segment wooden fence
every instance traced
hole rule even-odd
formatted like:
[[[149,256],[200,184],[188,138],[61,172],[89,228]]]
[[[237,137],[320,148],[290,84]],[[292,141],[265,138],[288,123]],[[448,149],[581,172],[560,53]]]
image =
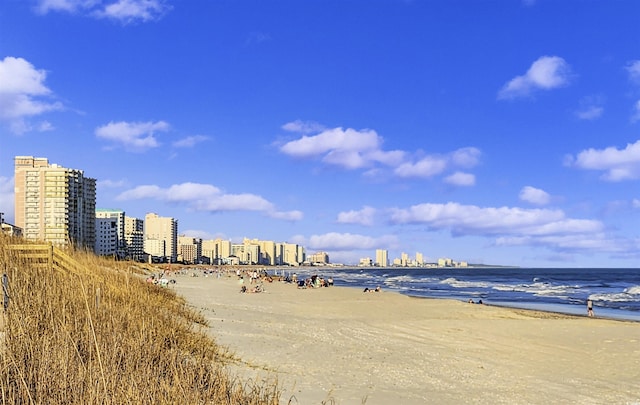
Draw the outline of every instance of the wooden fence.
[[[75,260],[60,249],[50,244],[10,244],[5,247],[11,251],[15,252],[17,256],[34,266],[48,268],[46,269],[70,272],[75,274],[84,273],[81,266]]]

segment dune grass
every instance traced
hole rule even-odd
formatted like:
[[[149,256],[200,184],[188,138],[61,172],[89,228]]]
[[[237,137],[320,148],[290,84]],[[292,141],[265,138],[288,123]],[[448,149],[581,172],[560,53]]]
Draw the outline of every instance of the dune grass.
[[[128,262],[119,262],[82,252],[68,252],[80,265],[81,271],[67,272],[42,268],[30,263],[5,247],[13,241],[0,235],[0,271],[8,277],[9,306],[2,316],[2,340],[0,344],[0,402],[4,404],[280,404],[277,382],[242,382],[225,367],[234,360],[233,356],[211,339],[202,328],[206,323],[204,317],[187,306],[185,301],[169,289],[143,282],[143,268]]]

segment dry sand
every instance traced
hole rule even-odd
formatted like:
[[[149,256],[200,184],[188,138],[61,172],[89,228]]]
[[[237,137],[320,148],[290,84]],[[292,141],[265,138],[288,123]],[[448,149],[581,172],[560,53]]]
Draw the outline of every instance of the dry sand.
[[[171,286],[210,321],[210,335],[219,343],[226,346],[245,362],[233,368],[246,379],[260,380],[276,377],[283,393],[281,404],[396,404],[615,404],[640,405],[640,323],[570,316],[473,304],[452,300],[413,298],[390,292],[364,293],[357,289],[336,287],[300,290],[294,285],[277,282],[265,283],[266,292],[241,294],[237,277],[191,277],[182,275]]]

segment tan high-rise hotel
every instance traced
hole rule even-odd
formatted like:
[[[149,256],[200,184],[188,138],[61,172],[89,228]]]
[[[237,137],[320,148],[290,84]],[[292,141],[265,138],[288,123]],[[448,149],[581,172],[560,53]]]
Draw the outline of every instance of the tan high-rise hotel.
[[[48,159],[28,156],[15,156],[15,225],[22,228],[25,239],[50,242],[60,246],[71,244],[77,247],[94,250],[95,234],[96,179],[85,177],[82,170],[71,169],[48,163]]]

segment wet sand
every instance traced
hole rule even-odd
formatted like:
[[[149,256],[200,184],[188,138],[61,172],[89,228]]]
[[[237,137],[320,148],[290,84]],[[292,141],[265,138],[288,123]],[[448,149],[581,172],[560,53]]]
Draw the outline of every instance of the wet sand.
[[[640,404],[640,323],[574,316],[473,304],[452,300],[413,298],[390,292],[366,293],[356,289],[340,287],[298,289],[295,285],[278,282],[266,283],[264,293],[240,293],[240,285],[236,277],[192,276],[175,276],[177,283],[170,286],[210,321],[208,332],[219,343],[226,346],[244,362],[231,367],[245,379],[276,379],[282,389],[282,404],[409,404],[548,404],[552,403],[597,404]]]

